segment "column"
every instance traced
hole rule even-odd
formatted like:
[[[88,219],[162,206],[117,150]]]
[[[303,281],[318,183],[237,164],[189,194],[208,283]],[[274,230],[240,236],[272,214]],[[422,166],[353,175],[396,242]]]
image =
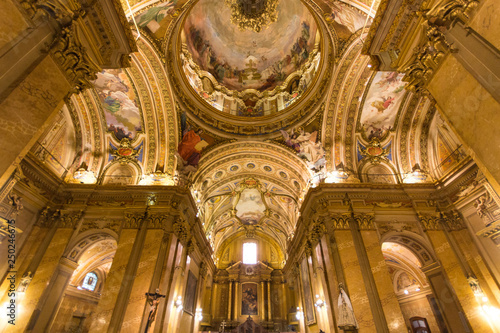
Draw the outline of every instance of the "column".
[[[260,298],[260,302],[259,302],[261,307],[260,308],[261,310],[259,311],[260,317],[261,319],[262,317],[262,321],[267,321],[266,301],[265,300],[266,294],[266,290],[265,281],[260,281],[260,294],[262,295]]]
[[[388,326],[390,332],[398,332],[406,327],[405,321],[395,293],[391,277],[382,252],[380,242],[376,230],[362,230],[361,233],[368,259],[371,269],[370,273],[372,274],[374,281],[377,287],[378,294]]]
[[[229,280],[229,294],[228,311],[228,321],[232,321],[233,316],[232,313],[233,295],[233,281],[231,280]]]
[[[233,317],[235,321],[238,321],[241,311],[240,307],[241,302],[237,301],[241,298],[239,298],[241,286],[241,285],[238,279],[235,281],[234,296],[234,309],[233,311],[234,313]]]
[[[168,248],[168,253],[164,261],[157,261],[163,264],[163,268],[158,286],[160,293],[166,295],[165,299],[161,301],[157,312],[157,316],[152,328],[151,332],[157,333],[161,332],[163,327],[170,303],[169,302],[169,295],[171,294],[171,290],[174,272],[176,267],[175,262],[178,255],[180,258],[179,249],[181,246],[177,238],[174,234],[171,233]],[[150,289],[151,291],[153,288],[153,284]],[[144,312],[149,313],[149,311],[147,310]]]
[[[38,306],[35,310],[28,327],[26,331],[29,332],[33,331],[34,332],[50,331],[52,323],[56,316],[58,309],[70,280],[75,269],[79,265],[75,262],[63,257],[60,261],[59,264],[42,296]]]
[[[54,231],[54,235],[48,243],[44,253],[40,253],[41,257],[38,267],[28,288],[20,304],[24,308],[18,315],[16,326],[10,326],[6,327],[5,332],[23,332],[27,327],[29,322],[34,324],[40,312],[35,310],[51,278],[59,265],[59,261],[64,251],[73,232],[73,229],[58,229]]]
[[[159,272],[162,266],[158,261],[161,257],[164,261],[166,249],[166,242],[163,242],[164,231],[161,229],[149,229],[146,234],[143,247],[141,253],[140,258],[137,263],[137,267],[134,280],[129,293],[130,295],[127,301],[126,308],[122,324],[119,331],[124,332],[135,332],[140,331],[141,321],[146,323],[149,312],[149,306],[147,303],[145,293],[151,291],[151,286],[156,272],[156,280],[159,280]],[[155,282],[155,288],[152,290],[153,294],[159,282]]]
[[[267,321],[272,321],[273,317],[272,319],[271,304],[271,280],[267,281],[267,309],[268,307]]]
[[[374,322],[377,332],[389,332],[387,321],[384,314],[382,305],[374,278],[371,269],[368,256],[366,250],[359,228],[358,221],[354,218],[354,214],[352,214],[348,221],[352,237],[353,242],[363,279]]]
[[[179,242],[177,246],[175,262],[175,270],[173,273],[172,279],[169,282],[171,286],[169,290],[168,294],[166,294],[165,307],[166,311],[160,332],[175,332],[176,328],[177,314],[177,309],[174,305],[174,303],[177,299],[178,296],[184,296],[179,293],[179,290],[183,281],[184,274],[186,267],[187,255],[188,247],[183,245]]]
[[[442,230],[431,230],[427,229],[426,232],[429,238],[447,276],[454,293],[459,301],[463,311],[461,315],[466,317],[471,327],[474,332],[486,332],[491,330],[487,322],[482,319],[481,309],[468,282],[463,270],[463,262],[456,256],[455,252],[445,234]],[[466,332],[468,328],[464,320],[463,325]]]
[[[350,230],[338,230],[333,231],[336,242],[340,260],[340,264],[345,277],[345,285],[349,292],[349,296],[352,304],[355,315],[359,325],[359,330],[363,332],[377,332],[372,313],[360,265],[361,265],[356,252],[352,235]]]
[[[96,310],[91,318],[92,323],[90,331],[95,332],[104,332],[108,331],[112,315],[119,298],[122,285],[127,285],[133,283],[133,275],[131,275],[128,265],[132,256],[133,250],[137,248],[135,241],[138,237],[139,233],[137,229],[123,229],[120,234],[116,252],[109,272]],[[123,302],[122,297],[119,301]]]
[[[26,273],[31,272],[31,275],[35,273],[41,260],[57,229],[56,224],[56,219],[52,220],[46,213],[40,216],[36,223],[33,227],[22,249],[17,258],[16,263],[17,276],[21,277]],[[0,304],[4,304],[7,299],[7,294],[6,294],[10,281],[4,280],[0,288],[0,294],[2,297]],[[0,322],[0,331],[2,328],[4,323]],[[17,279],[16,287],[20,281]]]

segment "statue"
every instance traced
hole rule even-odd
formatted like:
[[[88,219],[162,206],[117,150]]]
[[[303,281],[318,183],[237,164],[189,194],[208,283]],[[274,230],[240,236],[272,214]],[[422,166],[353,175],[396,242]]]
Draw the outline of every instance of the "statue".
[[[148,297],[148,303],[150,304],[151,308],[148,318],[147,324],[146,326],[145,333],[147,333],[149,328],[152,324],[155,319],[157,311],[158,306],[161,299],[161,298],[165,298],[165,295],[163,295],[159,294],[159,289],[157,288],[154,294],[152,293],[146,293],[147,299]]]
[[[24,293],[27,289],[28,285],[29,285],[33,278],[33,275],[30,270],[29,272],[25,273],[22,277],[19,285],[17,291],[20,292]]]
[[[343,284],[341,282],[339,285],[338,312],[338,328],[345,330],[351,330],[358,329],[358,326],[350,300],[343,288]]]

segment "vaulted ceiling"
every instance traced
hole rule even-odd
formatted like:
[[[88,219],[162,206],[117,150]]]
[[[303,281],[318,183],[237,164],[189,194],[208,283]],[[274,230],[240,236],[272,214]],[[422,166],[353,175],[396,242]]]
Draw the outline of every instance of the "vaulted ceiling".
[[[197,17],[188,17],[196,1],[136,1],[122,2],[137,40],[138,51],[131,55],[130,67],[99,72],[93,88],[72,96],[32,150],[33,154],[52,171],[69,182],[96,182],[102,184],[172,185],[189,186],[199,206],[199,215],[215,251],[226,240],[239,232],[270,237],[285,254],[287,241],[293,236],[302,198],[308,189],[322,180],[381,183],[436,182],[451,174],[465,158],[456,137],[441,118],[432,99],[406,91],[404,78],[398,73],[372,71],[370,57],[360,54],[379,1],[365,1],[303,0],[300,5],[313,17],[319,36],[310,47],[305,43],[308,29],[298,30],[289,55],[288,48],[269,66],[279,71],[271,75],[265,67],[230,66],[224,61],[231,56],[211,50],[211,40],[195,34],[186,37],[186,19],[194,20],[193,25],[202,25]],[[248,59],[263,62],[269,50],[259,49],[260,40],[248,40]],[[228,82],[253,88],[232,92],[220,84]],[[272,49],[274,35],[267,35],[265,46]],[[75,176],[78,169],[92,174],[88,178]],[[410,177],[416,164],[422,173],[417,177]],[[188,60],[190,47],[198,56]],[[274,32],[271,28],[258,33],[263,35]],[[275,92],[265,91],[268,86]]]

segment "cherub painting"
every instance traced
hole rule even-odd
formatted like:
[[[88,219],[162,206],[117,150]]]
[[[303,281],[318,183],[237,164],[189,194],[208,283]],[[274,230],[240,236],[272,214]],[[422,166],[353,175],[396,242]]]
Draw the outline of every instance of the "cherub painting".
[[[317,140],[318,132],[314,130],[312,133],[306,132],[302,127],[297,130],[293,129],[289,132],[282,130],[280,130],[285,140],[285,143],[296,151],[298,156],[307,161],[310,169],[315,170],[319,170],[325,165],[326,161],[324,157],[325,155],[325,151],[320,141]]]
[[[366,95],[364,104],[359,119],[359,125],[364,137],[369,140],[375,137],[381,139],[393,128],[397,117],[398,110],[405,94],[405,83],[402,81],[403,75],[395,72],[377,72],[374,77]]]

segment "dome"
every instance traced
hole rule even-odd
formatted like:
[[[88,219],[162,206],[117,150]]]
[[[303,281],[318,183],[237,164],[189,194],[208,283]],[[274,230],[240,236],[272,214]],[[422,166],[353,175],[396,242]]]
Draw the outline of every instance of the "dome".
[[[320,60],[319,34],[316,22],[311,12],[300,0],[278,1],[274,0],[201,0],[192,7],[183,24],[181,59],[184,72],[191,86],[202,99],[219,111],[237,116],[256,117],[274,114],[283,110],[300,99],[311,83],[316,75]]]

